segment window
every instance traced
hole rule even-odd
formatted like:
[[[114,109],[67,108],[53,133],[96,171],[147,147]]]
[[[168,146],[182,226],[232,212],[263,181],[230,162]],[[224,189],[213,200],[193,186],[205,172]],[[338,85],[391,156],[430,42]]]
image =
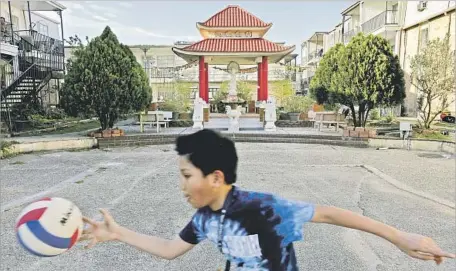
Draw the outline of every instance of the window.
[[[427,7],[427,2],[429,1],[419,1],[417,8],[418,11],[422,11],[426,9]]]
[[[43,35],[48,36],[49,36],[48,26],[43,22],[39,21],[36,23],[35,30],[39,33]]]
[[[429,29],[427,27],[420,30],[419,50],[420,50],[426,47],[426,46],[428,42],[429,33]]]

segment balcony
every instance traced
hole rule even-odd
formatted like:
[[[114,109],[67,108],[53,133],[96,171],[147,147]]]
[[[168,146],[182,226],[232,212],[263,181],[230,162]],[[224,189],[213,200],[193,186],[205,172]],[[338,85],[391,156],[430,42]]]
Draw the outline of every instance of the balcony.
[[[385,26],[390,25],[398,25],[398,11],[396,10],[387,10],[377,15],[371,19],[362,24],[362,31],[366,33],[371,33]]]
[[[54,71],[63,71],[65,62],[64,59],[64,46],[63,41],[55,39],[51,37],[41,34],[34,30],[22,30],[14,32],[18,34],[14,39],[20,38],[25,41],[20,43],[19,50],[24,50],[25,54],[24,56],[32,62],[45,67],[50,68]]]
[[[353,37],[359,33],[361,29],[358,27],[356,27],[352,29],[343,34],[344,42],[344,43],[348,43]]]
[[[317,51],[311,52],[309,52],[308,58],[308,62],[312,62],[316,60],[319,60],[323,55],[323,48],[321,48]]]

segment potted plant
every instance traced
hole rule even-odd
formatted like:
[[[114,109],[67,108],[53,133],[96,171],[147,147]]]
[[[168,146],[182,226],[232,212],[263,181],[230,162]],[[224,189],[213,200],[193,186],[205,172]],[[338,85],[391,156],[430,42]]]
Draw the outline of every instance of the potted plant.
[[[302,112],[307,112],[312,105],[314,101],[310,98],[306,96],[290,96],[285,99],[283,105],[284,109],[287,113],[291,121],[298,121]]]

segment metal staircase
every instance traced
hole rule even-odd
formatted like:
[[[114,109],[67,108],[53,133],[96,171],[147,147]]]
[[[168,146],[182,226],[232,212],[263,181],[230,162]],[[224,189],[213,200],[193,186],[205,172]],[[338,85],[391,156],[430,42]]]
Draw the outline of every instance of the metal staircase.
[[[54,73],[64,71],[64,51],[63,42],[56,40],[33,31],[19,31],[15,32],[13,41],[18,47],[18,54],[17,61],[12,66],[14,58],[8,62],[9,65],[5,65],[5,79],[1,88],[0,103],[0,110],[2,123],[6,124],[10,132],[14,131],[14,116],[11,115],[11,110],[16,106],[28,101],[37,101],[39,98],[39,93],[49,82],[53,77]]]

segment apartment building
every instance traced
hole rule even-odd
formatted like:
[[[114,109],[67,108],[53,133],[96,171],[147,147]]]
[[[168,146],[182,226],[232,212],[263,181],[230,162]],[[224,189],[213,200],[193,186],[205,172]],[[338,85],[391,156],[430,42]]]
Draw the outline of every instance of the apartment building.
[[[22,103],[32,96],[38,98],[43,104],[58,104],[58,91],[54,90],[59,87],[60,81],[63,77],[64,65],[64,49],[62,36],[63,32],[62,17],[62,12],[66,7],[54,1],[1,1],[0,6],[0,52],[1,56],[0,65],[0,85],[1,91],[0,104],[0,110],[2,114],[2,120],[11,124],[11,120],[5,121],[9,116],[8,112],[14,106]],[[44,14],[49,13],[56,13],[60,16],[60,21],[53,20]]]
[[[415,86],[411,84],[410,75],[411,71],[410,64],[412,57],[416,55],[426,44],[430,40],[438,38],[443,39],[448,32],[450,35],[450,46],[451,50],[455,51],[455,34],[456,28],[455,7],[456,1],[408,1],[406,7],[406,14],[401,33],[399,51],[400,62],[404,72],[407,94],[405,101],[405,110],[408,115],[414,117],[418,115],[417,106],[417,99],[419,95]],[[454,102],[448,109],[455,115],[455,106]]]
[[[316,32],[312,34],[313,35],[301,44],[301,64],[305,70],[302,73],[302,82],[303,94],[306,95],[308,94],[310,82],[315,73],[318,66],[320,60],[323,55],[325,47],[325,42],[329,32]]]
[[[305,68],[302,77],[307,89],[311,79],[314,74],[320,57],[337,43],[347,44],[354,36],[360,32],[382,36],[390,42],[394,53],[398,55],[405,73],[406,89],[405,112],[410,116],[417,116],[417,97],[416,88],[410,84],[410,60],[428,41],[437,38],[443,38],[448,31],[452,35],[450,39],[453,51],[455,47],[455,1],[357,1],[342,12],[342,20],[334,29],[328,32],[317,32],[301,44],[301,65]],[[318,34],[323,37],[323,47],[319,39],[314,39]],[[316,58],[309,52],[319,52]],[[450,110],[454,111],[456,106],[452,105]]]

